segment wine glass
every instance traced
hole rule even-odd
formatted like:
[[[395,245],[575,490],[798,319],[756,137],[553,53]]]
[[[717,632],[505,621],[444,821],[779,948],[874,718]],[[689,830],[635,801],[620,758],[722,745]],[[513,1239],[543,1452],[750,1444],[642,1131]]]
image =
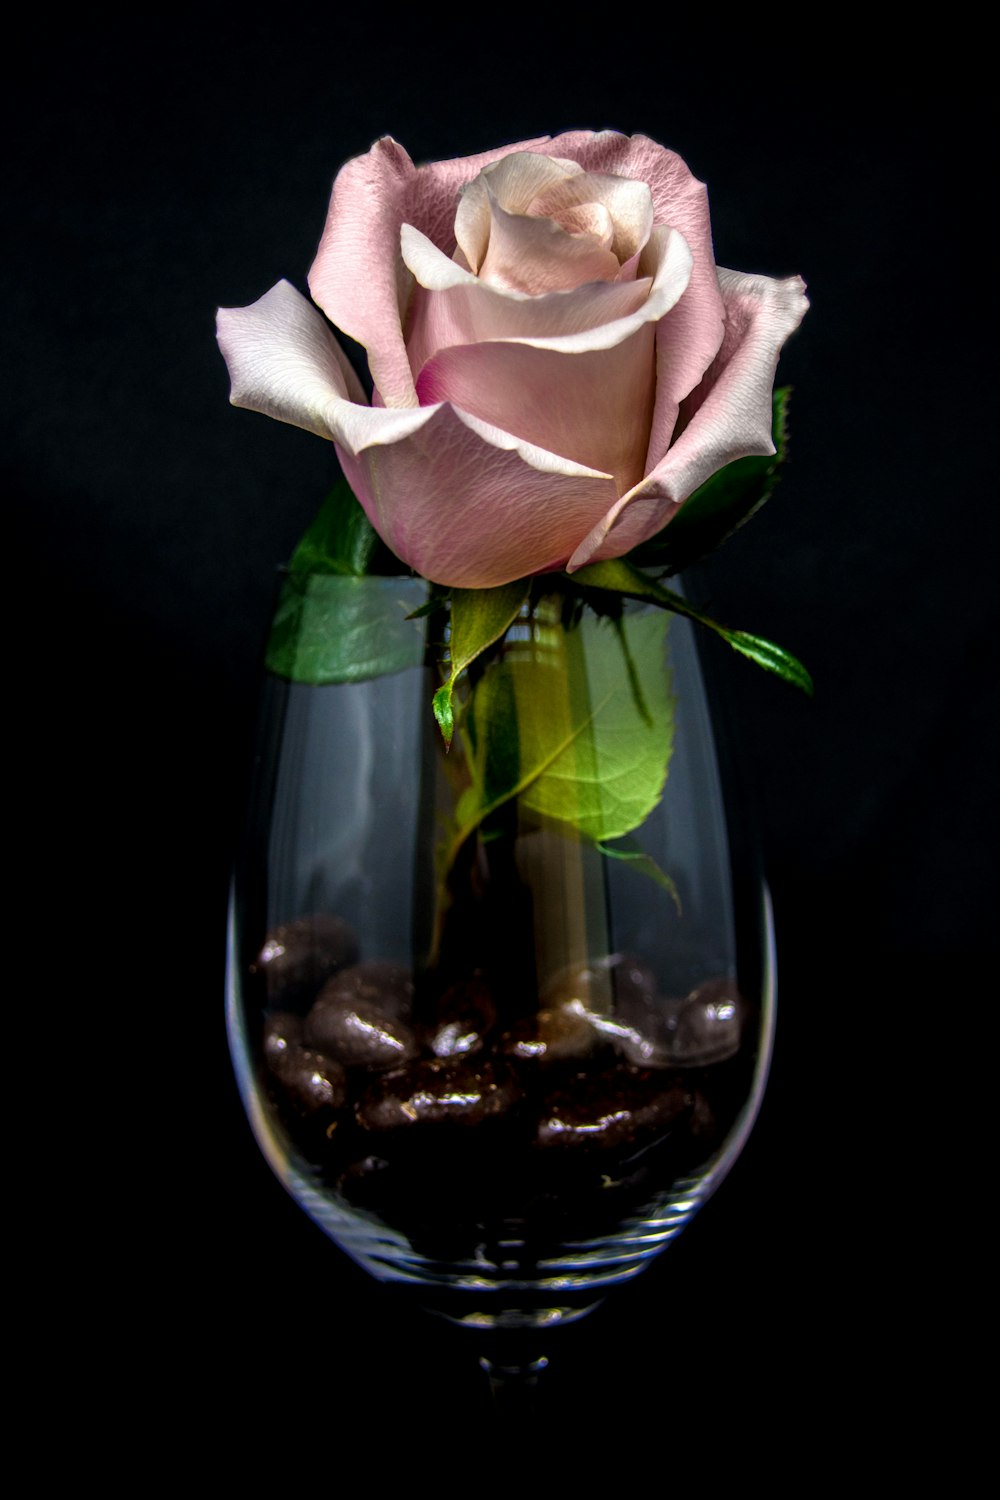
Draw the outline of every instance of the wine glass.
[[[420,578],[287,579],[269,649],[250,813],[229,907],[227,1026],[240,1093],[261,1151],[290,1194],[338,1246],[375,1277],[478,1336],[480,1357],[500,1397],[525,1390],[545,1365],[548,1333],[579,1318],[666,1248],[721,1181],[744,1145],[762,1100],[774,1031],[775,967],[771,914],[737,802],[725,797],[711,714],[690,623],[654,608],[628,605],[622,620],[600,620],[540,587],[467,686],[460,729],[447,752],[429,706],[438,682],[432,665],[446,624]]]

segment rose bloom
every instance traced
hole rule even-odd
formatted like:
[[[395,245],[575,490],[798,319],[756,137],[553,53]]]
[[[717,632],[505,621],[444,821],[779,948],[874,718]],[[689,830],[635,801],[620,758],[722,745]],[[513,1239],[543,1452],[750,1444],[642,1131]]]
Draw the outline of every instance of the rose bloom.
[[[641,136],[574,132],[418,168],[390,137],[345,165],[335,181],[323,237],[308,279],[312,298],[333,324],[366,348],[374,387],[371,405],[321,312],[284,280],[249,308],[219,310],[219,341],[232,378],[232,401],[333,440],[345,475],[376,530],[396,554],[421,575],[446,586],[481,587],[622,555],[661,529],[693,491],[721,467],[745,455],[772,453],[771,393],[779,351],[806,311],[803,281],[734,273],[715,265],[706,190],[676,154]]]

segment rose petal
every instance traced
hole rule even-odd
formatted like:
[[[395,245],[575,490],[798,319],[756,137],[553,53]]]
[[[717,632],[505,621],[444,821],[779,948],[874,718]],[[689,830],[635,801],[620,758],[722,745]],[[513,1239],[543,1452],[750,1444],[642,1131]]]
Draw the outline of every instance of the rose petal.
[[[681,157],[642,135],[631,137],[608,131],[598,133],[572,132],[553,138],[544,149],[578,161],[588,176],[601,173],[642,182],[650,191],[655,222],[678,228],[692,251],[693,263],[689,287],[682,301],[665,318],[658,335],[657,397],[646,463],[647,470],[654,468],[666,452],[675,428],[679,403],[695,388],[715,356],[721,343],[723,307],[715,272],[707,189],[692,173]]]
[[[551,138],[545,142],[515,149],[535,151],[543,150],[552,157],[563,157],[581,164],[587,174],[600,174],[637,181],[648,186],[653,202],[655,223],[675,225],[688,235],[678,217],[678,212],[688,218],[687,229],[696,240],[695,222],[688,216],[699,195],[693,191],[700,188],[702,198],[705,188],[693,175],[681,157],[643,135],[628,136],[612,131],[593,132],[573,131]],[[710,231],[706,208],[704,228]]]
[[[646,302],[653,284],[652,274],[627,283],[604,282],[537,297],[487,286],[444,254],[412,226],[404,225],[401,232],[403,259],[418,281],[411,299],[407,343],[414,378],[438,349],[499,338],[553,340],[596,330],[597,345],[631,332],[615,326],[639,311]]]
[[[415,406],[416,397],[401,328],[411,281],[399,255],[399,230],[404,221],[417,226],[437,245],[454,246],[453,222],[459,190],[487,165],[517,151],[541,149],[546,140],[530,141],[465,158],[415,167],[406,151],[388,136],[377,142],[370,152],[345,164],[335,181],[323,235],[308,280],[313,297],[335,325],[367,348],[372,376],[387,407]]]
[[[338,324],[369,348],[379,408],[357,404],[357,382],[328,329],[308,307],[294,310],[272,356],[261,348],[276,332],[254,326],[277,315],[274,302],[220,313],[220,339],[234,372],[233,400],[335,437],[353,484],[372,514],[377,500],[404,515],[377,470],[386,455],[412,485],[422,471],[436,469],[438,493],[429,510],[418,495],[412,508],[425,514],[429,550],[442,556],[433,507],[454,515],[460,531],[466,506],[448,492],[447,449],[501,455],[536,475],[533,485],[514,480],[522,500],[514,507],[526,537],[541,493],[537,473],[552,476],[578,496],[573,504],[557,500],[560,541],[550,564],[537,561],[556,543],[550,528],[541,533],[547,549],[530,560],[525,545],[516,554],[517,573],[565,564],[566,518],[574,525],[600,499],[603,515],[592,515],[569,564],[576,567],[593,557],[616,556],[660,528],[683,498],[716,469],[744,453],[770,451],[770,393],[777,351],[806,308],[801,285],[714,271],[705,191],[678,156],[643,137],[572,131],[554,139],[523,142],[481,156],[416,168],[401,147],[388,139],[343,170],[334,189],[328,222],[311,277],[316,294]],[[649,183],[658,230],[678,228],[694,254],[685,296],[659,312],[657,395],[646,465],[651,472],[622,497],[607,504],[611,478],[520,441],[446,404],[420,408],[402,332],[413,281],[398,250],[400,228],[406,223],[456,263],[452,269],[461,278],[466,257],[454,244],[457,193],[487,166],[521,153],[553,159],[567,174],[516,211],[560,220],[560,208],[543,194],[585,174]],[[505,340],[527,350],[584,353],[597,345],[612,350],[635,333],[636,308],[587,328],[583,305],[598,289],[587,285],[557,334],[538,323]],[[416,288],[408,333],[412,349],[433,324],[461,341],[482,339],[475,327],[498,313],[471,306],[471,289],[460,280],[432,291]],[[462,536],[449,559],[433,564],[452,573],[480,544]],[[477,285],[478,297],[500,296],[506,316],[518,321],[517,296]],[[528,301],[570,309],[571,290]],[[647,269],[633,253],[618,272],[619,281]],[[432,425],[443,445],[413,464],[412,454],[430,442]],[[720,287],[727,313],[725,341],[719,349]],[[483,576],[499,582],[486,555]],[[599,288],[610,296],[621,288],[610,283]],[[424,353],[435,353],[435,341],[427,338]],[[598,220],[581,221],[592,235]],[[491,527],[486,553],[496,540]]]
[[[508,213],[494,199],[491,203],[491,224],[489,245],[479,270],[480,279],[487,284],[536,296],[551,291],[569,290],[586,283],[616,280],[620,269],[619,261],[612,251],[588,235],[583,236],[568,232],[552,220]]]
[[[461,190],[454,222],[455,239],[471,270],[478,273],[489,244],[491,221],[491,197],[510,213],[526,213],[534,197],[545,188],[562,181],[569,175],[580,175],[582,170],[577,163],[566,160],[556,161],[547,156],[526,152],[516,147],[495,165],[488,167]]]
[[[219,342],[233,378],[231,401],[333,439],[346,475],[373,524],[397,555],[430,580],[459,587],[490,587],[566,561],[566,537],[586,532],[613,501],[616,491],[612,477],[538,449],[448,405],[395,409],[366,406],[352,369],[317,310],[287,282],[280,282],[254,305],[219,311]]]
[[[438,251],[410,225],[402,227],[403,255],[429,297],[415,291],[408,345],[415,372],[437,351],[457,343],[479,342],[494,338],[514,339],[567,354],[609,348],[631,336],[641,323],[660,320],[678,302],[688,285],[692,257],[682,237],[674,231],[657,227],[639,260],[640,279],[629,283],[600,283],[535,298],[488,287]]]
[[[702,240],[711,248],[706,207],[703,236],[686,223],[685,210],[668,217],[670,202],[687,203],[691,183],[704,199],[704,192],[680,158],[643,136],[629,137],[610,131],[596,133],[580,131],[518,143],[475,156],[415,167],[405,150],[388,136],[375,144],[370,152],[347,163],[336,179],[322,239],[308,280],[314,299],[336,325],[367,348],[373,379],[388,407],[414,405],[416,398],[401,328],[411,281],[397,252],[400,225],[410,223],[450,255],[455,244],[453,227],[458,192],[488,165],[517,153],[541,154],[581,165],[585,170],[649,182],[658,222],[674,222],[692,246],[696,263],[695,285],[700,277]]]
[[[557,212],[543,217],[551,217],[563,230],[575,237],[586,237],[610,250],[615,240],[614,226],[609,212],[602,204],[590,202],[562,208]]]
[[[217,337],[231,376],[231,404],[254,410],[328,438],[332,436],[329,418],[330,400],[346,400],[364,405],[366,399],[356,375],[328,326],[305,297],[283,279],[252,305],[244,308],[219,308],[217,315]]]
[[[514,433],[541,448],[613,475],[620,495],[642,479],[654,396],[654,327],[645,322],[631,336],[612,348],[568,355],[523,343],[499,341],[462,345],[442,350],[425,365],[416,385],[421,404],[448,401],[506,432]]]
[[[724,309],[716,275],[708,282],[699,267],[693,270],[686,294],[665,316],[658,325],[656,336],[656,400],[645,463],[647,472],[655,468],[667,451],[676,427],[681,402],[701,380],[720,347],[724,334]]]
[[[598,205],[606,210],[614,227],[614,237],[611,248],[622,265],[644,248],[649,238],[654,222],[654,207],[651,192],[645,183],[608,175],[580,171],[575,175],[567,177],[540,192],[526,210],[531,214],[553,218],[565,224],[564,216],[577,206]]]
[[[654,272],[650,295],[631,315],[595,329],[554,338],[533,337],[464,343],[440,349],[421,369],[416,386],[421,404],[447,400],[510,433],[515,433],[546,450],[613,474],[620,494],[642,479],[654,393],[654,323],[682,296],[690,270],[690,255],[682,238],[673,230],[657,228],[643,254],[643,269]],[[533,305],[521,303],[528,325]],[[481,299],[473,293],[469,298],[475,309]]]
[[[641,483],[620,499],[574,551],[569,566],[572,571],[590,561],[619,556],[660,530],[683,500],[724,465],[747,455],[772,453],[772,391],[778,357],[783,344],[799,324],[808,306],[801,277],[779,280],[718,269],[719,284],[727,314],[723,343],[705,378],[682,407],[680,421],[683,429],[660,463]]]
[[[612,477],[552,455],[446,404],[422,409],[431,419],[417,431],[392,444],[369,447],[360,457],[364,473],[353,477],[354,488],[372,522],[391,548],[419,573],[437,583],[458,587],[493,587],[536,572],[565,566],[569,537],[586,533],[617,492]]]

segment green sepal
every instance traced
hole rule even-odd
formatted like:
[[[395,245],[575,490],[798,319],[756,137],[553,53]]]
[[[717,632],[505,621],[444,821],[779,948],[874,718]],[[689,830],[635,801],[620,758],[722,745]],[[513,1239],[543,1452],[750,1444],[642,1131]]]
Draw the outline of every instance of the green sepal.
[[[685,501],[669,523],[659,533],[633,550],[629,557],[639,566],[663,568],[670,573],[677,573],[713,551],[755,514],[770,497],[779,480],[779,470],[787,454],[790,387],[774,390],[772,435],[776,451],[771,455],[746,457],[730,463],[711,477]]]
[[[530,588],[529,580],[520,580],[489,589],[452,589],[451,594],[451,628],[449,650],[449,676],[433,697],[433,710],[446,744],[450,746],[454,730],[453,690],[458,677],[473,661],[505,634],[527,600]]]
[[[381,540],[345,479],[340,476],[296,548],[289,565],[292,574],[314,574],[359,577],[374,573],[399,573],[402,566]]]
[[[687,617],[713,631],[732,647],[764,669],[773,673],[810,696],[815,692],[810,673],[796,657],[770,641],[723,625],[694,608],[680,595],[647,576],[625,558],[619,558],[588,565],[572,575],[577,584],[587,589],[601,589],[648,601]]]

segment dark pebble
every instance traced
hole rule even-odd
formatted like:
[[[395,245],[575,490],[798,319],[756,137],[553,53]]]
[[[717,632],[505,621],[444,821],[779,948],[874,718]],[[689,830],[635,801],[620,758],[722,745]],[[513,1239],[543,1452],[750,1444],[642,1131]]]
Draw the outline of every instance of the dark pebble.
[[[264,1054],[269,1067],[276,1072],[280,1072],[294,1046],[302,1043],[302,1019],[299,1015],[288,1012],[275,1012],[267,1017],[264,1030]]]
[[[735,1054],[739,1048],[746,1006],[734,983],[727,979],[714,979],[701,984],[682,1002],[678,1011],[672,1045],[672,1059],[677,1066],[702,1066],[723,1061]]]
[[[619,956],[613,955],[589,963],[569,967],[555,974],[546,984],[540,997],[542,1009],[555,1009],[576,1002],[577,1008],[602,1014],[608,1010],[612,993],[612,973]]]
[[[335,1112],[343,1107],[346,1099],[345,1072],[338,1062],[321,1053],[293,1043],[274,1070],[282,1089],[298,1113],[304,1116],[314,1115],[321,1111]]]
[[[496,1009],[488,986],[482,978],[474,977],[447,990],[439,1003],[436,1021],[428,1035],[428,1047],[436,1057],[443,1058],[469,1055],[481,1051],[485,1039],[496,1023]]]
[[[499,1050],[507,1056],[523,1061],[544,1062],[567,1061],[585,1058],[601,1040],[594,1019],[579,999],[570,999],[565,1003],[542,1009],[535,1015],[517,1022],[501,1039]]]
[[[288,1002],[303,998],[310,999],[331,975],[356,961],[358,954],[358,944],[352,929],[339,917],[315,913],[278,926],[269,932],[251,970],[265,977],[269,1000]]]
[[[660,1068],[675,1066],[674,1045],[679,1013],[684,1002],[640,991],[626,992],[616,1004],[617,1033],[613,1039],[617,1049],[627,1061],[639,1067]]]
[[[565,971],[550,984],[544,997],[546,1005],[565,1017],[575,1017],[578,1043],[589,1037],[589,1045],[574,1053],[568,1044],[562,1056],[584,1055],[599,1041],[612,1045],[632,1063],[644,1067],[669,1065],[665,1033],[673,1023],[664,1013],[653,972],[635,956],[626,954],[612,954],[602,959]]]
[[[307,1043],[325,1052],[347,1066],[380,1069],[396,1067],[416,1055],[418,1046],[414,1032],[407,1019],[412,1008],[413,984],[409,971],[399,965],[381,961],[370,961],[345,970],[327,982],[306,1018],[304,1032]]]
[[[408,1018],[412,1008],[414,988],[411,970],[402,965],[388,960],[368,960],[344,969],[324,985],[323,998],[343,998],[353,1002],[376,1004],[383,1014],[403,1019]]]
[[[692,1095],[675,1083],[665,1089],[657,1083],[655,1073],[619,1069],[606,1075],[579,1079],[572,1088],[556,1091],[545,1101],[540,1118],[537,1139],[540,1146],[548,1148],[606,1149],[640,1142],[670,1129],[692,1111]]]
[[[407,1130],[421,1124],[473,1127],[505,1114],[520,1097],[519,1091],[511,1079],[492,1064],[459,1058],[417,1062],[371,1085],[357,1106],[357,1118],[362,1127],[371,1131]]]
[[[670,1046],[676,1022],[676,1004],[659,996],[656,977],[651,969],[633,954],[615,954],[608,961],[614,993],[613,1015],[595,1020],[596,1025],[627,1061],[639,1067],[661,1068],[671,1064]]]

